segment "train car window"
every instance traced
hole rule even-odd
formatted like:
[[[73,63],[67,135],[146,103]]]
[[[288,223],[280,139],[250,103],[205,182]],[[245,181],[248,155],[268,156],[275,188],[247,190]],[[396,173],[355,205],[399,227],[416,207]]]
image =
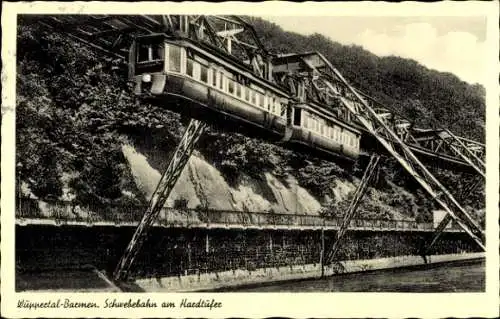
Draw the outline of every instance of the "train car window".
[[[137,54],[137,62],[144,62],[149,60],[149,45],[141,44],[138,45]]]
[[[252,90],[250,90],[251,102],[252,104],[256,105],[256,92]]]
[[[155,60],[163,60],[164,58],[164,47],[163,43],[161,43],[159,44],[153,45],[153,50],[152,55],[153,53],[152,59]]]
[[[234,85],[234,81],[229,79],[228,80],[228,90],[229,94],[234,94],[235,90]]]
[[[276,101],[276,103],[277,109],[281,117],[282,116],[284,119],[287,115],[286,107],[282,107],[280,102]]]
[[[207,83],[208,81],[208,68],[206,66],[202,65],[200,65],[200,80],[203,82]]]
[[[238,98],[241,98],[242,96],[242,88],[241,84],[237,83],[236,84],[236,94]]]
[[[261,94],[258,94],[258,103],[261,108],[265,108],[265,96]]]
[[[193,76],[196,80],[200,80],[200,64],[198,62],[194,61],[193,62]]]
[[[261,96],[258,92],[255,92],[255,105],[260,106],[260,102]]]
[[[170,45],[169,48],[169,71],[176,72],[181,72],[181,48],[177,46]]]
[[[194,65],[193,67],[194,61],[191,59],[187,59],[186,72],[187,75],[191,77],[193,77],[194,73]]]
[[[299,126],[301,125],[301,109],[299,108],[295,108],[294,111],[294,120],[293,124]],[[305,127],[306,129],[307,127],[307,121],[304,121]]]
[[[219,86],[218,84],[219,89],[224,90],[224,76],[223,72],[219,72]]]
[[[250,100],[250,89],[246,87],[244,87],[245,95],[245,100],[248,101]]]
[[[212,70],[212,81],[211,85],[215,87],[217,86],[217,70],[213,69]]]

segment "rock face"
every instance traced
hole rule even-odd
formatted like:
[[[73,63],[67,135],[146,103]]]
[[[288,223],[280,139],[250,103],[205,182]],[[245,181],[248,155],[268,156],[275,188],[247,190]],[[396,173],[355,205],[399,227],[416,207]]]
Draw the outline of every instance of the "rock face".
[[[297,180],[291,176],[283,183],[271,174],[265,173],[261,181],[244,175],[237,187],[230,187],[221,174],[217,169],[200,157],[192,155],[167,201],[166,206],[173,206],[175,200],[186,199],[188,208],[195,208],[200,206],[218,210],[228,210],[258,212],[272,211],[276,213],[303,214],[317,214],[321,207],[320,203],[305,189],[297,185]],[[162,174],[150,165],[147,156],[139,152],[132,145],[122,145],[122,151],[129,164],[131,171],[137,185],[149,198],[152,194]],[[346,190],[355,187],[351,184],[336,187],[339,196],[346,194]]]

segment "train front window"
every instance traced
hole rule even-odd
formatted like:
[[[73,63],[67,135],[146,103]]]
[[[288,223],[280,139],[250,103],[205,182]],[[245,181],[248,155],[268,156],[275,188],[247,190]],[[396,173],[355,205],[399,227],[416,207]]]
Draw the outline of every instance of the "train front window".
[[[154,60],[163,60],[164,58],[164,48],[163,44],[158,44],[160,45],[154,45],[152,49],[153,59]]]
[[[137,55],[137,62],[142,62],[149,61],[149,45],[142,44],[138,46]]]
[[[164,59],[164,47],[163,43],[159,43],[155,44],[140,44],[138,45],[137,54],[137,62],[142,62],[159,61]]]

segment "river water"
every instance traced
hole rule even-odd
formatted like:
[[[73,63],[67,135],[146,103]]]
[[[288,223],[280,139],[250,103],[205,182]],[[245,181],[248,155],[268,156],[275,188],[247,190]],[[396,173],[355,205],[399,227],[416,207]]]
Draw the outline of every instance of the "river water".
[[[306,280],[262,285],[258,286],[229,288],[218,291],[245,292],[481,292],[485,290],[485,265],[484,260],[474,260],[424,266],[426,268],[408,269],[396,269],[370,272],[339,275],[323,279]]]

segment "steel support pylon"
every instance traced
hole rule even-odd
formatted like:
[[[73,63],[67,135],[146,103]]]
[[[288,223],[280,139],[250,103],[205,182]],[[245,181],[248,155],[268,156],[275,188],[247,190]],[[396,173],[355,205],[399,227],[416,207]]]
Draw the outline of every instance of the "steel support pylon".
[[[391,130],[387,123],[369,105],[343,77],[336,69],[331,66],[336,75],[343,83],[350,93],[353,100],[349,100],[344,96],[338,96],[341,102],[356,118],[402,166],[424,189],[456,222],[478,245],[481,249],[485,250],[482,235],[482,231],[480,227],[451,194],[421,162],[395,132]],[[330,82],[325,83],[333,90],[334,90]]]
[[[347,211],[344,215],[340,226],[337,232],[335,240],[333,244],[332,248],[325,259],[325,264],[328,264],[332,262],[342,243],[343,238],[347,232],[350,222],[355,215],[360,202],[362,198],[366,193],[370,181],[375,175],[376,169],[380,159],[380,155],[373,154],[370,159],[369,163],[365,169],[363,176],[358,186],[350,203],[350,205]]]
[[[443,134],[438,134],[439,138],[448,145],[451,150],[469,164],[479,174],[484,178],[486,178],[486,168],[485,163],[482,158],[476,154],[471,150],[471,147],[475,147],[476,145],[469,146],[463,141],[458,137],[448,130],[443,130],[448,135],[443,137]]]
[[[453,219],[448,213],[438,225],[430,242],[424,249],[421,253],[424,256],[430,254],[432,249],[434,245],[438,240],[448,225]],[[483,175],[477,175],[476,179],[469,184],[465,188],[460,195],[460,199],[466,196],[472,192],[478,187],[480,183],[484,182]]]
[[[149,229],[154,223],[169,196],[192,153],[196,144],[206,127],[205,123],[197,120],[191,119],[182,138],[173,155],[166,170],[162,176],[151,198],[147,209],[123,255],[120,260],[115,270],[114,275],[114,280],[126,280],[129,275],[130,269],[142,246],[147,237]]]

